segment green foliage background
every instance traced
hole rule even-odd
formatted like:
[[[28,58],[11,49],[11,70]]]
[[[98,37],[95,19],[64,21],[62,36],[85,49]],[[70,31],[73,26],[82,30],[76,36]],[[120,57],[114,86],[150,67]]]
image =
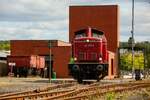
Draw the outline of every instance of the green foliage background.
[[[135,53],[134,61],[134,65],[136,69],[137,68],[143,69],[143,65],[145,68],[150,68],[150,42],[147,41],[143,42],[139,42],[135,43],[135,48],[139,48],[134,51],[138,51],[138,49],[144,53]],[[125,54],[120,54],[120,63],[121,65],[120,64],[120,69],[131,70],[132,62],[132,61],[131,46],[130,48],[128,42],[120,42],[120,48],[129,48],[128,52],[124,53]],[[145,58],[145,63],[144,61]]]
[[[128,53],[121,54],[120,59],[121,64],[121,68],[124,70],[131,70],[132,68],[132,53],[130,52],[126,52]],[[139,53],[135,52],[134,55],[134,59],[133,64],[135,69],[144,69],[144,56],[142,52]]]
[[[10,50],[10,41],[0,41],[0,50]]]

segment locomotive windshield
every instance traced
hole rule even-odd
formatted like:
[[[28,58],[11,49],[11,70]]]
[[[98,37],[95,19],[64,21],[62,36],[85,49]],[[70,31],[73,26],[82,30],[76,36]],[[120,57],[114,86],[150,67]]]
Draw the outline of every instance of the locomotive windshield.
[[[86,30],[82,30],[75,32],[75,37],[77,38],[86,37]]]
[[[96,30],[92,29],[92,31],[93,37],[97,37],[100,38],[103,34],[103,32]]]

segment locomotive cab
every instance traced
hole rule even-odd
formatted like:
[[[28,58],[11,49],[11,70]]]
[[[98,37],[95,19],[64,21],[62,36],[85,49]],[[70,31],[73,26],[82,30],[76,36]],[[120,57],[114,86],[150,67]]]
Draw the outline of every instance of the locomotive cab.
[[[106,76],[108,72],[108,59],[107,46],[107,42],[103,32],[100,31],[95,29],[89,28],[85,29],[83,29],[76,32],[75,31],[75,35],[74,39],[72,43],[72,56],[71,61],[68,67],[70,75],[71,75],[76,79],[77,79],[79,83],[81,83],[83,79],[95,79],[98,81]]]

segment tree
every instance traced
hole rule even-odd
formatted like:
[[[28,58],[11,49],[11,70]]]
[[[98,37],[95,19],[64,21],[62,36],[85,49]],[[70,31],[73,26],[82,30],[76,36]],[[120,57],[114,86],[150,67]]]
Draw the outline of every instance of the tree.
[[[145,68],[150,68],[150,42],[146,41],[144,42],[136,42],[134,47],[135,51],[138,50],[136,51],[140,50],[144,52],[143,58],[145,61]],[[130,43],[132,38],[129,38],[128,42],[120,42],[120,48],[124,48],[123,49],[125,48],[129,50],[131,50],[131,47],[129,45],[129,41]],[[139,61],[134,61],[137,62]],[[121,57],[121,56],[120,55],[120,57]]]
[[[10,50],[10,42],[8,41],[0,41],[0,50]]]

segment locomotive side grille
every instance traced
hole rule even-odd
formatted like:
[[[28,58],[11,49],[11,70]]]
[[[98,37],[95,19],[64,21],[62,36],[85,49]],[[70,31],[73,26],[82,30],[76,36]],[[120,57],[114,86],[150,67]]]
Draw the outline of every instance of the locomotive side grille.
[[[79,52],[78,56],[78,60],[82,61],[85,60],[96,61],[98,59],[97,54],[98,53],[91,53]]]
[[[90,59],[88,60],[97,60],[97,54],[95,53],[90,53]]]
[[[83,52],[79,52],[78,59],[81,60],[86,60],[85,57],[85,53]]]

